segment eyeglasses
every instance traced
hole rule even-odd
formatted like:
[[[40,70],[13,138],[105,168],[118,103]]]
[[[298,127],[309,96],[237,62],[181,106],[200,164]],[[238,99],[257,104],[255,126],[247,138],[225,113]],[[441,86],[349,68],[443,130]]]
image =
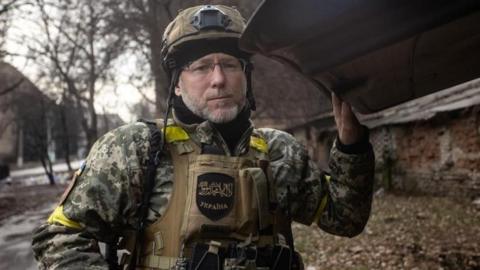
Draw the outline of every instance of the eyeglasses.
[[[214,70],[217,65],[219,66],[224,73],[231,74],[242,72],[245,72],[246,64],[246,60],[235,58],[230,59],[223,59],[217,62],[205,60],[199,60],[189,63],[182,69],[189,72],[193,75],[198,76],[205,76],[211,74]]]

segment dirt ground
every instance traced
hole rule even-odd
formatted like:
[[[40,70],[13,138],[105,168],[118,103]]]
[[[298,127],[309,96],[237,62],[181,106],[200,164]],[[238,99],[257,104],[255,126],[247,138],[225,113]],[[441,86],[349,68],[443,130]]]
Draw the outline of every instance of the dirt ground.
[[[480,269],[480,209],[470,202],[457,199],[423,196],[388,195],[375,196],[371,218],[363,234],[354,238],[343,238],[330,235],[314,227],[310,227],[294,224],[294,234],[296,238],[296,247],[302,254],[306,266],[308,270],[333,269],[453,269]],[[56,202],[66,186],[50,186],[46,185],[25,187],[1,185],[0,190],[0,230],[7,218],[27,211],[31,211],[43,205]]]
[[[311,269],[443,269],[459,270],[464,269],[480,269],[480,209],[468,201],[462,201],[457,199],[423,196],[390,195],[375,197],[371,216],[365,231],[360,235],[351,239],[333,236],[314,228],[298,225],[294,225],[294,234],[296,238],[296,248],[302,253],[305,265]]]
[[[33,210],[48,203],[54,203],[61,195],[67,186],[64,185],[57,185],[53,186],[47,185],[23,186],[17,185],[8,185],[5,183],[1,183],[0,190],[0,226],[2,225],[4,220],[12,216],[31,210]]]

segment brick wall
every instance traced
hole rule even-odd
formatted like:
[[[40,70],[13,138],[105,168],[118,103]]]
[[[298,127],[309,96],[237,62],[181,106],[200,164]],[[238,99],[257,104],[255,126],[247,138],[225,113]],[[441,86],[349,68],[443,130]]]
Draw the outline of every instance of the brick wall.
[[[462,110],[437,114],[433,119],[422,121],[417,121],[404,124],[378,127],[370,130],[370,139],[375,152],[377,170],[376,175],[377,186],[385,185],[385,179],[389,177],[392,188],[406,191],[439,195],[469,197],[474,198],[480,196],[480,106]],[[336,135],[334,131],[327,131],[323,128],[317,128],[310,126],[292,132],[295,137],[305,144],[311,157],[322,169],[327,167],[329,149]],[[391,171],[385,170],[386,166],[391,166]]]
[[[394,161],[393,166],[393,188],[424,193],[443,195],[475,197],[480,195],[480,116],[478,108],[470,108],[465,110],[439,114],[429,121],[421,121],[389,127],[376,128],[372,134],[378,134],[387,130],[391,134],[392,142],[388,147],[391,151],[391,157]],[[378,135],[372,137],[378,160],[381,164],[382,157],[378,155],[383,151],[378,149],[380,144],[374,142],[378,139]],[[383,163],[378,168],[381,172]]]

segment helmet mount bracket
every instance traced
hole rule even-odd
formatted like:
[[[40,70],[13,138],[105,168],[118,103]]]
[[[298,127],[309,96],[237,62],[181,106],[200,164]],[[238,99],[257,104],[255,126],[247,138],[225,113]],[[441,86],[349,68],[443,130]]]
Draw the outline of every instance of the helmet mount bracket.
[[[191,23],[197,30],[216,29],[221,29],[225,31],[230,23],[230,18],[219,9],[211,5],[207,5],[198,11],[192,18]]]

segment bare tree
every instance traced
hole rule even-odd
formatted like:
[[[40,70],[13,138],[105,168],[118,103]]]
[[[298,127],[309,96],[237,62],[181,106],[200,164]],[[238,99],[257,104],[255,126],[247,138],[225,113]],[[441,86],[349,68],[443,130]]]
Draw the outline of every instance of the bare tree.
[[[154,100],[157,110],[156,115],[160,116],[165,107],[165,102],[167,94],[168,82],[166,76],[163,72],[161,64],[161,57],[160,53],[162,34],[163,30],[174,15],[171,10],[176,8],[181,1],[166,1],[144,0],[126,0],[122,1],[111,1],[110,4],[116,15],[116,19],[113,23],[118,29],[125,29],[131,42],[132,40],[130,51],[140,51],[139,57],[143,57],[149,65],[149,70],[140,70],[144,77],[142,81],[154,81],[155,100]]]
[[[8,29],[9,29],[12,12],[17,10],[26,5],[30,5],[32,0],[0,0],[0,60],[10,53],[6,51],[4,47],[6,39],[6,34]]]
[[[64,158],[69,172],[73,171],[70,160],[70,142],[71,138],[70,133],[70,129],[68,123],[68,115],[67,110],[68,110],[66,101],[67,97],[67,93],[63,91],[59,106],[58,107],[61,128],[63,136],[63,140],[64,144],[63,145],[65,152],[65,156]]]
[[[8,1],[3,0],[1,1],[0,2],[0,15],[7,13],[9,11],[17,6],[18,6],[19,2],[22,2],[18,0],[6,0]]]
[[[52,145],[53,136],[51,136],[52,132],[52,125],[55,120],[55,113],[54,115],[55,104],[39,91],[30,82],[26,82],[26,87],[18,91],[12,92],[5,97],[8,101],[8,109],[11,113],[7,119],[15,124],[16,129],[18,133],[22,132],[22,139],[17,143],[22,144],[25,152],[23,153],[30,161],[39,160],[42,165],[51,185],[55,185],[55,181],[51,157],[49,154],[49,146]]]
[[[152,103],[149,102],[145,99],[143,99],[137,103],[132,105],[129,109],[131,114],[136,116],[139,119],[154,119],[155,117],[155,113],[153,109],[152,111]]]
[[[40,12],[42,32],[40,36],[29,38],[34,42],[28,46],[31,52],[30,58],[46,69],[45,73],[50,85],[63,89],[58,95],[66,95],[74,100],[75,108],[81,111],[79,117],[89,149],[98,136],[97,125],[97,114],[95,108],[95,102],[96,94],[104,88],[106,84],[113,81],[113,73],[111,69],[114,61],[123,52],[124,40],[122,33],[112,33],[108,22],[112,13],[110,8],[101,1],[88,0],[84,1],[78,0],[57,3],[56,1],[48,2],[44,0],[35,0],[35,4]]]
[[[34,121],[29,121],[29,125],[24,127],[32,129],[32,136],[29,138],[27,138],[27,146],[34,150],[42,165],[49,181],[50,185],[55,185],[56,183],[54,174],[52,161],[50,157],[49,146],[52,142],[51,130],[48,122],[51,118],[48,114],[50,113],[49,108],[53,108],[47,103],[51,102],[41,97],[39,107],[40,117],[37,119],[27,119]],[[42,123],[45,121],[47,123]]]

